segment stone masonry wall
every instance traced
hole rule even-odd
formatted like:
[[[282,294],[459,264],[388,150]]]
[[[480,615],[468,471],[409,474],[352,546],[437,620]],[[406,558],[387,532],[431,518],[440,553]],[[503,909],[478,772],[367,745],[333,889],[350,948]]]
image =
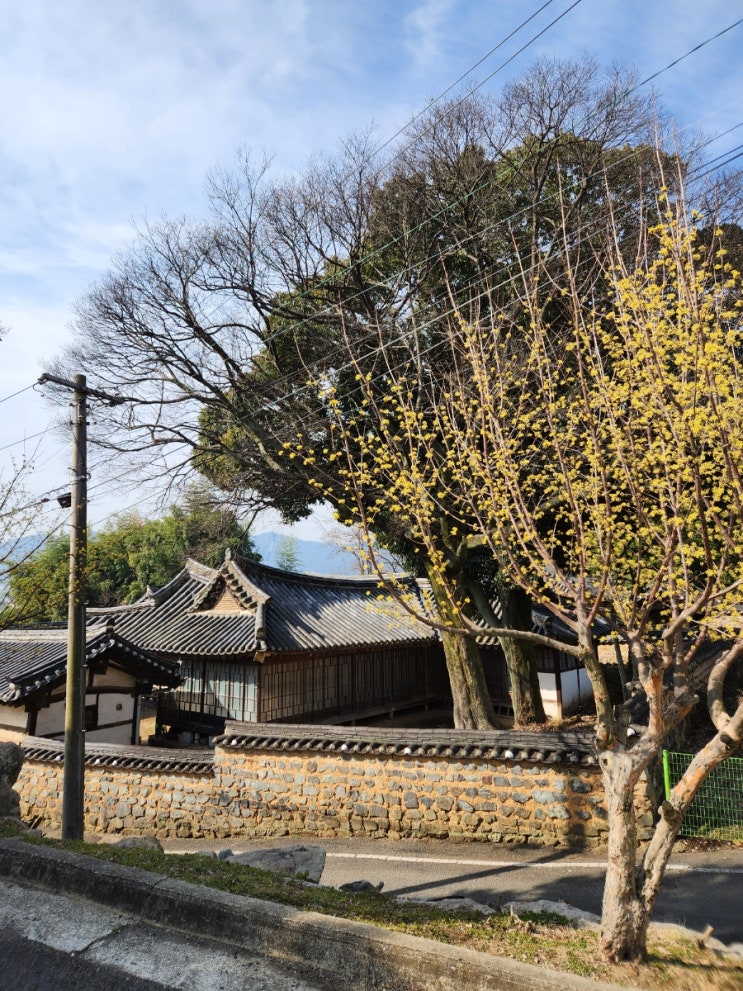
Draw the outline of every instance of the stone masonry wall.
[[[245,836],[272,836],[296,833],[397,838],[405,837],[462,838],[500,842],[544,844],[601,843],[607,828],[600,775],[596,769],[567,770],[548,767],[453,761],[442,758],[424,761],[394,757],[384,759],[248,753],[225,756],[215,769],[215,783],[227,805],[231,831]]]
[[[88,757],[85,770],[85,831],[187,838],[266,837],[286,835],[455,838],[508,843],[550,845],[601,845],[607,829],[601,776],[597,766],[563,765],[500,759],[462,759],[455,756],[417,757],[398,754],[319,752],[218,746],[211,759],[191,766],[174,758],[135,760],[132,749],[122,750],[130,758],[117,760],[113,746],[100,758]],[[21,814],[24,820],[55,828],[62,826],[62,759],[30,749],[16,785],[21,797]],[[652,822],[652,801],[640,790],[637,797],[641,833],[647,835]],[[148,762],[149,767],[125,766]]]
[[[169,837],[225,836],[218,831],[219,811],[214,808],[212,775],[169,772],[165,769],[147,771],[107,766],[96,768],[85,766],[85,783],[84,829],[88,832]],[[17,783],[21,797],[21,819],[55,829],[62,828],[62,768],[60,764],[30,759],[25,762]]]

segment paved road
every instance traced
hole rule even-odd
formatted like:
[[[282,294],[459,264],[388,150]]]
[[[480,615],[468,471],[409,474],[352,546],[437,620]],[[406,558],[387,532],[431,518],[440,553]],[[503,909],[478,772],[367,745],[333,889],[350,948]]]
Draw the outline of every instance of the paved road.
[[[336,886],[354,880],[383,881],[385,893],[421,898],[467,896],[492,905],[511,901],[562,900],[578,908],[600,914],[606,858],[595,852],[581,853],[445,841],[375,841],[335,839],[310,840],[285,839],[254,841],[164,841],[167,851],[218,850],[228,847],[235,852],[298,842],[323,846],[328,853],[321,883]],[[743,944],[743,849],[727,848],[712,852],[675,855],[667,871],[654,917],[654,921],[680,923],[700,932],[712,924],[715,937],[727,944]]]
[[[166,991],[183,988],[192,991],[340,991],[286,971],[260,957],[205,940],[185,938],[182,934],[142,923],[131,917],[96,904],[6,880],[0,886],[0,990],[5,991]]]

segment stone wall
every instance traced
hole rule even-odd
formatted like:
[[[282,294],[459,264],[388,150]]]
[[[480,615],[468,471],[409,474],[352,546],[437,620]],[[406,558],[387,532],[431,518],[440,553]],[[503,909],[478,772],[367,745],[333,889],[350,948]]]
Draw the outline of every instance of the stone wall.
[[[213,809],[213,783],[211,775],[174,772],[168,768],[145,770],[107,766],[99,767],[85,766],[85,803],[84,820],[86,832],[173,837],[218,836],[218,816]],[[21,798],[21,817],[26,821],[56,829],[62,828],[62,768],[61,764],[31,759],[25,762],[18,781]]]
[[[414,739],[417,731],[396,732],[388,738],[377,730],[372,741],[358,730],[328,729],[310,739],[292,732],[297,727],[270,727],[282,737],[233,734],[222,739],[211,756],[108,746],[101,754],[86,750],[85,787],[85,831],[174,837],[266,837],[287,835],[450,838],[545,845],[600,845],[606,837],[606,817],[600,771],[588,748],[564,752],[560,761],[554,751],[502,744],[514,735],[501,734],[497,746],[458,740],[428,732],[426,745]],[[49,741],[26,740],[26,759],[17,783],[23,819],[55,828],[61,825],[63,768],[58,745]],[[643,791],[637,794],[641,833],[650,827],[653,803]]]
[[[386,759],[342,756],[228,753],[215,769],[215,782],[229,809],[230,830],[241,835],[264,836],[298,833],[376,837],[445,837],[515,843],[565,844],[601,841],[606,830],[601,780],[597,769],[570,770],[563,768],[444,759],[417,760],[395,756]]]

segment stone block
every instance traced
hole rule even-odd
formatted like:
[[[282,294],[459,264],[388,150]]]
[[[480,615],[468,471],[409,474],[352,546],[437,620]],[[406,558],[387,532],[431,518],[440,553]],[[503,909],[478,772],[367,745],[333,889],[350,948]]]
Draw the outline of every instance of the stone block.
[[[574,777],[569,780],[570,791],[583,794],[591,792],[593,789],[589,783],[579,778]]]
[[[548,804],[557,800],[554,792],[538,789],[533,792],[534,801],[538,804]]]

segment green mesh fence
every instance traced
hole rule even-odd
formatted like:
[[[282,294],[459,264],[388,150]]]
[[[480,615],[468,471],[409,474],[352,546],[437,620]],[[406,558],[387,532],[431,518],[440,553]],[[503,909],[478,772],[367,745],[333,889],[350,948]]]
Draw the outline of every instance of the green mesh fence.
[[[685,816],[680,832],[684,836],[698,836],[722,840],[743,840],[743,759],[729,758],[711,772],[699,789]],[[663,751],[663,763],[666,798],[691,762],[693,755]]]

